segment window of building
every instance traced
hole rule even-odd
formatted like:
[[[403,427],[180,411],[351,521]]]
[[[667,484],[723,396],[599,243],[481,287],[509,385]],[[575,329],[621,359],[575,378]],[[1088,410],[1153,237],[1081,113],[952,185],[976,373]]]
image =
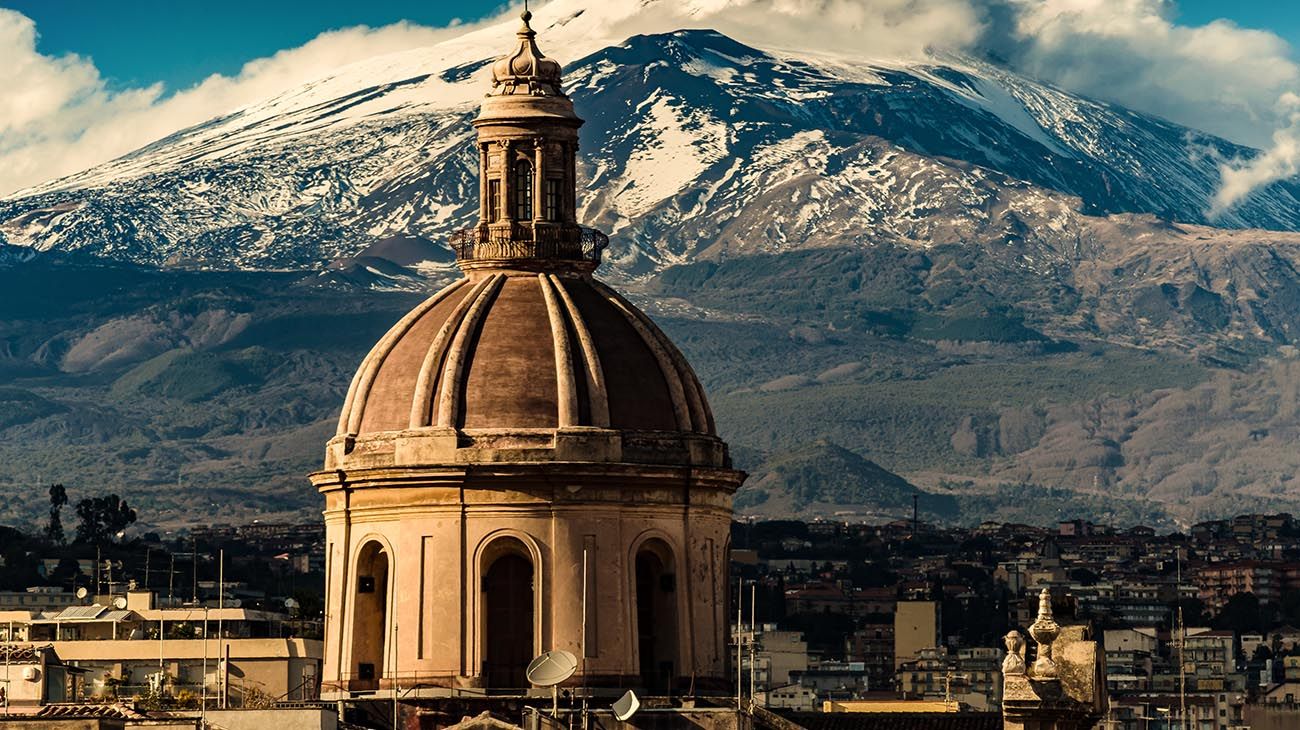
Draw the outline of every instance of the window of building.
[[[500,216],[501,186],[501,181],[496,179],[490,179],[488,183],[487,218],[488,222],[496,222]]]
[[[560,212],[560,180],[556,179],[548,179],[545,181],[544,200],[544,219],[550,221],[559,221],[561,217]]]
[[[520,160],[515,163],[514,171],[515,181],[515,220],[531,220],[533,216],[532,196],[533,192],[533,169],[531,163],[526,160]]]

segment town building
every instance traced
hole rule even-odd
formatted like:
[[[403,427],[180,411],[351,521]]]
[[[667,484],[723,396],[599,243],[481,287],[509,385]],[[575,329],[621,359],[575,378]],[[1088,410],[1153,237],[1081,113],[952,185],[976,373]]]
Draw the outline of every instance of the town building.
[[[896,669],[900,667],[906,662],[920,659],[923,651],[940,645],[939,616],[939,605],[933,601],[899,601],[894,616],[894,665]]]
[[[195,606],[160,607],[151,591],[133,591],[123,596],[99,597],[104,600],[53,611],[0,610],[0,622],[15,652],[34,645],[48,647],[69,672],[65,696],[71,701],[100,701],[141,694],[154,674],[168,677],[167,690],[220,698],[222,704],[240,706],[248,696],[304,701],[318,698],[323,649],[321,641],[293,635],[300,626],[288,615],[235,607]]]

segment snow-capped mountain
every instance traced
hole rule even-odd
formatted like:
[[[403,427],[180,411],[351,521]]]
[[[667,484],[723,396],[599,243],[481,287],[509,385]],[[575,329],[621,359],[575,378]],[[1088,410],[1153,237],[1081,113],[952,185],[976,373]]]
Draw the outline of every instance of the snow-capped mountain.
[[[1251,500],[1258,510],[1293,509],[1300,497],[1300,410],[1300,187],[1293,181],[1264,188],[1222,220],[1205,220],[1221,159],[1254,154],[1218,138],[1043,84],[981,59],[935,53],[921,60],[857,57],[812,50],[760,47],[708,29],[626,22],[660,0],[608,0],[586,11],[577,0],[552,0],[534,22],[543,51],[565,62],[567,87],[584,119],[579,216],[612,235],[603,276],[619,279],[684,348],[703,380],[733,450],[762,487],[765,462],[781,468],[812,439],[831,438],[816,454],[846,448],[921,485],[1049,485],[1094,492],[1099,503],[1160,501],[1182,517],[1221,516]],[[26,495],[31,474],[57,468],[68,483],[122,481],[136,495],[196,519],[229,519],[230,503],[248,514],[320,513],[299,475],[315,467],[357,360],[421,294],[456,273],[444,237],[473,219],[477,190],[472,121],[493,59],[510,49],[517,20],[426,48],[372,59],[174,134],[114,161],[0,201],[0,494]],[[842,481],[862,469],[824,469],[822,479]],[[1060,495],[1047,495],[1041,513],[1056,518]],[[6,516],[32,505],[15,497]]]
[[[562,0],[546,7],[552,23],[538,27],[543,51],[566,62],[567,88],[585,119],[581,218],[612,233],[611,274],[632,276],[696,257],[862,241],[898,241],[920,246],[968,240],[1039,239],[1050,249],[1077,238],[1084,216],[1138,211],[1200,224],[1218,179],[1215,160],[1253,152],[1169,122],[1077,96],[971,58],[935,54],[925,61],[866,60],[815,52],[760,50],[705,29],[619,38],[609,18],[566,8]],[[135,262],[224,268],[316,268],[398,235],[438,241],[473,218],[477,188],[470,122],[486,85],[489,61],[510,47],[513,21],[427,48],[357,63],[310,84],[171,135],[116,161],[0,200],[0,241],[41,250],[80,250]],[[1300,185],[1271,185],[1215,225],[1300,230]]]

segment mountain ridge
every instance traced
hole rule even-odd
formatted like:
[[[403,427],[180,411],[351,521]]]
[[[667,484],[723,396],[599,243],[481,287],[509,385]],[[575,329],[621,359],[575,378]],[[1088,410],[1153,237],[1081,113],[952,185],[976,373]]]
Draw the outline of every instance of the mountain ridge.
[[[979,61],[946,56],[895,65],[833,57],[773,55],[710,31],[696,30],[632,38],[585,55],[567,68],[567,85],[586,121],[583,167],[583,217],[613,233],[611,263],[623,276],[645,275],[690,256],[717,256],[716,238],[726,238],[720,215],[769,218],[764,192],[791,183],[789,164],[799,159],[808,178],[794,181],[806,199],[791,201],[795,229],[759,231],[752,246],[780,247],[838,227],[930,245],[959,235],[933,219],[940,213],[969,228],[997,226],[998,221],[961,215],[988,203],[990,186],[1008,194],[1027,184],[1020,197],[1031,207],[1044,197],[1075,217],[1138,212],[1201,225],[1217,182],[1216,158],[1254,154],[1246,148],[1151,117],[1070,95]],[[10,243],[44,250],[89,248],[102,255],[155,265],[183,264],[220,268],[313,268],[392,235],[417,235],[438,241],[474,216],[471,116],[476,93],[484,84],[482,63],[412,71],[421,63],[487,54],[487,49],[436,52],[437,47],[358,66],[363,71],[388,71],[399,79],[351,79],[360,89],[327,92],[362,72],[356,69],[184,130],[100,167],[0,202],[0,233]],[[1283,181],[1259,193],[1216,225],[1300,230],[1296,185]],[[927,206],[900,182],[942,175],[947,184],[925,188]],[[833,206],[835,196],[856,198],[861,210]],[[711,242],[672,246],[665,238]]]
[[[1208,226],[1203,213],[1215,184],[1213,156],[1248,155],[1250,150],[1147,116],[1068,94],[971,58],[886,63],[754,48],[712,31],[686,30],[610,42],[572,17],[561,33],[541,36],[548,53],[588,48],[567,70],[568,88],[585,119],[580,198],[582,222],[610,231],[612,244],[601,270],[660,322],[695,364],[741,467],[755,471],[755,483],[777,484],[781,461],[820,436],[846,449],[832,495],[869,463],[926,492],[1027,511],[1026,489],[1069,489],[1088,510],[1185,521],[1253,501],[1270,506],[1300,503],[1300,458],[1285,447],[1300,434],[1300,414],[1288,405],[1300,372],[1292,363],[1300,334],[1300,231]],[[168,492],[182,471],[196,495],[237,494],[247,515],[309,513],[318,508],[300,475],[314,468],[355,362],[403,309],[456,274],[442,240],[476,215],[476,167],[469,123],[488,59],[501,51],[509,33],[486,29],[451,44],[375,60],[173,135],[114,162],[0,205],[0,276],[21,296],[0,321],[0,368],[12,381],[0,397],[22,416],[0,426],[0,492],[13,494],[51,463],[68,470],[65,481],[131,479],[134,490],[186,515],[185,495]],[[1300,228],[1294,185],[1286,181],[1254,196],[1225,223]],[[1046,496],[1032,508],[1054,518],[1060,499]],[[62,291],[67,302],[40,303],[48,291]],[[1215,152],[1189,156],[1189,138]]]

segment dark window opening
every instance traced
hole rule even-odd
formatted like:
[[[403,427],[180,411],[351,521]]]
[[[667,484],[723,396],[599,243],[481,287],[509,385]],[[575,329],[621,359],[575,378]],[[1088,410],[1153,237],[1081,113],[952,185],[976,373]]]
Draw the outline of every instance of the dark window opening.
[[[547,179],[545,186],[545,219],[549,221],[557,221],[561,220],[560,206],[561,194],[561,181],[556,179]]]
[[[533,216],[533,171],[531,163],[526,160],[518,160],[515,165],[514,171],[515,181],[515,220],[531,220]]]
[[[491,179],[488,183],[487,218],[488,222],[496,222],[500,216],[501,185],[500,180]]]
[[[486,640],[485,673],[488,686],[495,689],[506,688],[522,688],[528,685],[524,672],[534,655],[533,610],[533,567],[529,560],[517,554],[508,554],[494,561],[483,579],[486,607]]]

